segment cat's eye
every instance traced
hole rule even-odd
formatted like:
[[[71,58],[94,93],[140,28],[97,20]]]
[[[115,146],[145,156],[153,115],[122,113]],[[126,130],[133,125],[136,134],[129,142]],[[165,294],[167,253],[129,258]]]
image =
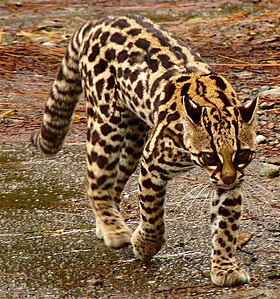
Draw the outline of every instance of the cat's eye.
[[[252,153],[249,149],[247,150],[241,150],[236,153],[235,158],[235,162],[238,164],[245,164],[249,163],[252,159]]]
[[[212,153],[201,153],[200,158],[202,163],[207,166],[216,166],[219,161],[219,159],[217,155]]]

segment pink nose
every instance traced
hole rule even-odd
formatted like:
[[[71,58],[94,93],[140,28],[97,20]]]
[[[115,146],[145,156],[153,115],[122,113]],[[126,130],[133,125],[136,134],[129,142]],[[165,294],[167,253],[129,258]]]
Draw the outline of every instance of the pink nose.
[[[230,185],[234,183],[236,178],[236,176],[223,176],[221,177],[223,182],[224,182],[224,184],[229,186]]]

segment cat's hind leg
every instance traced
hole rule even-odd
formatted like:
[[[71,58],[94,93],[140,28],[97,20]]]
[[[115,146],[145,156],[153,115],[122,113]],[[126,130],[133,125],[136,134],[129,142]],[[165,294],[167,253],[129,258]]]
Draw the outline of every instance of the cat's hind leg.
[[[88,179],[88,193],[96,219],[96,233],[98,238],[102,238],[107,246],[113,248],[120,248],[131,243],[131,232],[122,217],[120,211],[121,193],[129,177],[135,169],[140,158],[145,139],[147,133],[141,125],[139,119],[136,123],[136,117],[126,110],[120,107],[114,107],[114,114],[104,119],[104,115],[97,108],[89,120],[87,138],[87,157]]]

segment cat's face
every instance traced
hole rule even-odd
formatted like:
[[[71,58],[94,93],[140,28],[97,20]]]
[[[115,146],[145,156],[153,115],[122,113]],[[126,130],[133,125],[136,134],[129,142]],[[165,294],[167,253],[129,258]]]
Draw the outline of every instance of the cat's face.
[[[245,168],[251,161],[256,148],[255,127],[255,117],[257,100],[251,101],[247,106],[235,107],[230,106],[219,109],[211,107],[201,107],[190,100],[186,98],[185,103],[187,114],[184,126],[185,144],[191,155],[192,160],[201,167],[209,174],[211,182],[215,185],[227,189],[231,189],[242,182]]]

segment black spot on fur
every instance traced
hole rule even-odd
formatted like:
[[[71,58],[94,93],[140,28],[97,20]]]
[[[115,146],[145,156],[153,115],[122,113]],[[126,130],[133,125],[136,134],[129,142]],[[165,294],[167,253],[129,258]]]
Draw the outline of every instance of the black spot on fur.
[[[136,46],[147,51],[150,45],[150,42],[147,40],[143,38],[139,38],[141,39],[138,39],[135,43]]]
[[[105,60],[104,59],[100,59],[97,65],[94,66],[94,72],[96,76],[105,71],[108,65],[108,62]]]
[[[177,105],[175,101],[170,107],[171,110],[175,111],[177,107]]]
[[[99,168],[103,169],[108,162],[108,158],[104,156],[98,156],[97,159],[97,161],[96,161]]]
[[[174,94],[175,90],[176,89],[174,84],[170,82],[168,83],[167,83],[164,89],[165,96],[163,100],[160,101],[161,106],[162,104],[166,104],[171,98]]]
[[[140,51],[134,51],[132,52],[131,52],[129,56],[128,61],[131,66],[135,64],[140,62],[142,58],[143,61],[143,56]]]
[[[217,91],[218,95],[218,96],[226,107],[229,106],[231,106],[231,104],[227,96],[221,91]]]
[[[167,69],[173,66],[175,64],[170,61],[170,57],[168,55],[162,54],[157,57],[160,59],[160,60],[163,67]]]
[[[217,192],[217,193],[219,197],[226,191],[223,189],[218,189]]]
[[[210,79],[215,80],[216,84],[216,86],[222,90],[224,90],[228,87],[227,86],[222,78],[216,75],[212,75],[211,74]]]
[[[138,77],[140,73],[140,71],[141,70],[137,69],[130,74],[130,78],[132,82],[137,80]]]
[[[105,58],[109,61],[110,61],[114,60],[116,56],[116,52],[115,50],[111,48],[112,49],[107,49],[105,53]]]
[[[123,140],[123,136],[119,134],[116,134],[112,136],[111,139],[113,142],[119,141],[120,142],[124,141]]]
[[[105,169],[110,171],[111,170],[112,170],[117,166],[119,162],[119,158],[117,158],[117,159],[108,164],[107,165]]]
[[[138,97],[142,99],[143,97],[143,89],[144,89],[143,85],[141,81],[140,80],[137,84],[136,88],[135,86],[135,91],[138,96]]]
[[[232,227],[231,227],[233,231],[237,231],[238,229],[238,225],[234,223],[233,225],[232,223]]]
[[[229,252],[233,249],[231,247],[227,247],[226,250],[226,252]]]
[[[159,61],[156,59],[150,59],[148,62],[149,68],[154,72],[156,72],[158,69],[159,65]]]
[[[237,221],[240,217],[241,215],[241,212],[235,212],[234,217]]]
[[[183,130],[183,124],[176,124],[175,127],[176,130],[180,132],[184,131]]]
[[[112,89],[115,85],[115,80],[114,76],[110,76],[107,81],[107,85],[106,89],[108,90]]]
[[[127,32],[127,34],[134,36],[136,36],[140,34],[141,34],[142,30],[143,29],[132,29]]]
[[[128,54],[126,50],[123,50],[118,54],[117,59],[119,63],[121,63],[125,61],[128,57]]]
[[[189,89],[191,85],[190,83],[185,83],[187,84],[184,84],[181,90],[181,96],[187,95]]]
[[[226,229],[227,227],[227,223],[224,221],[220,221],[219,226],[221,229]]]
[[[100,139],[100,137],[97,131],[94,131],[92,134],[92,144],[96,144]]]
[[[126,37],[121,34],[117,32],[113,34],[110,39],[111,41],[120,45],[124,44],[126,40]]]
[[[89,117],[93,117],[94,115],[93,109],[92,108],[88,108],[87,110],[87,114]]]
[[[101,128],[101,133],[105,136],[106,136],[112,132],[112,127],[108,124],[103,124]]]
[[[104,79],[100,79],[100,80],[96,82],[96,89],[99,96],[100,98],[101,96],[103,91],[104,85]]]
[[[126,19],[119,19],[111,25],[113,26],[111,27],[117,27],[121,29],[127,28],[131,26],[130,25],[127,21]]]
[[[228,198],[223,201],[223,205],[228,206],[232,206],[241,205],[241,196],[239,196],[239,197],[231,199]]]
[[[167,120],[168,123],[170,123],[170,122],[178,120],[180,117],[179,111],[178,113],[177,111],[173,113],[168,115]]]
[[[218,214],[226,217],[230,215],[230,214],[229,210],[228,210],[221,206],[220,208],[219,206]]]
[[[102,46],[104,46],[110,34],[109,32],[103,32],[100,38],[100,42]]]
[[[97,179],[97,184],[100,186],[104,184],[108,178],[106,175],[105,175],[101,176],[101,177]]]
[[[107,116],[109,115],[108,111],[109,109],[109,105],[100,105],[100,107],[99,107],[102,114],[105,114],[103,115]]]
[[[224,231],[224,232],[228,239],[228,241],[232,242],[233,241],[233,237],[229,231],[227,230]]]
[[[143,181],[142,184],[146,189],[151,189],[155,191],[159,191],[162,190],[162,187],[158,185],[153,184],[151,180],[152,179],[147,179]]]

